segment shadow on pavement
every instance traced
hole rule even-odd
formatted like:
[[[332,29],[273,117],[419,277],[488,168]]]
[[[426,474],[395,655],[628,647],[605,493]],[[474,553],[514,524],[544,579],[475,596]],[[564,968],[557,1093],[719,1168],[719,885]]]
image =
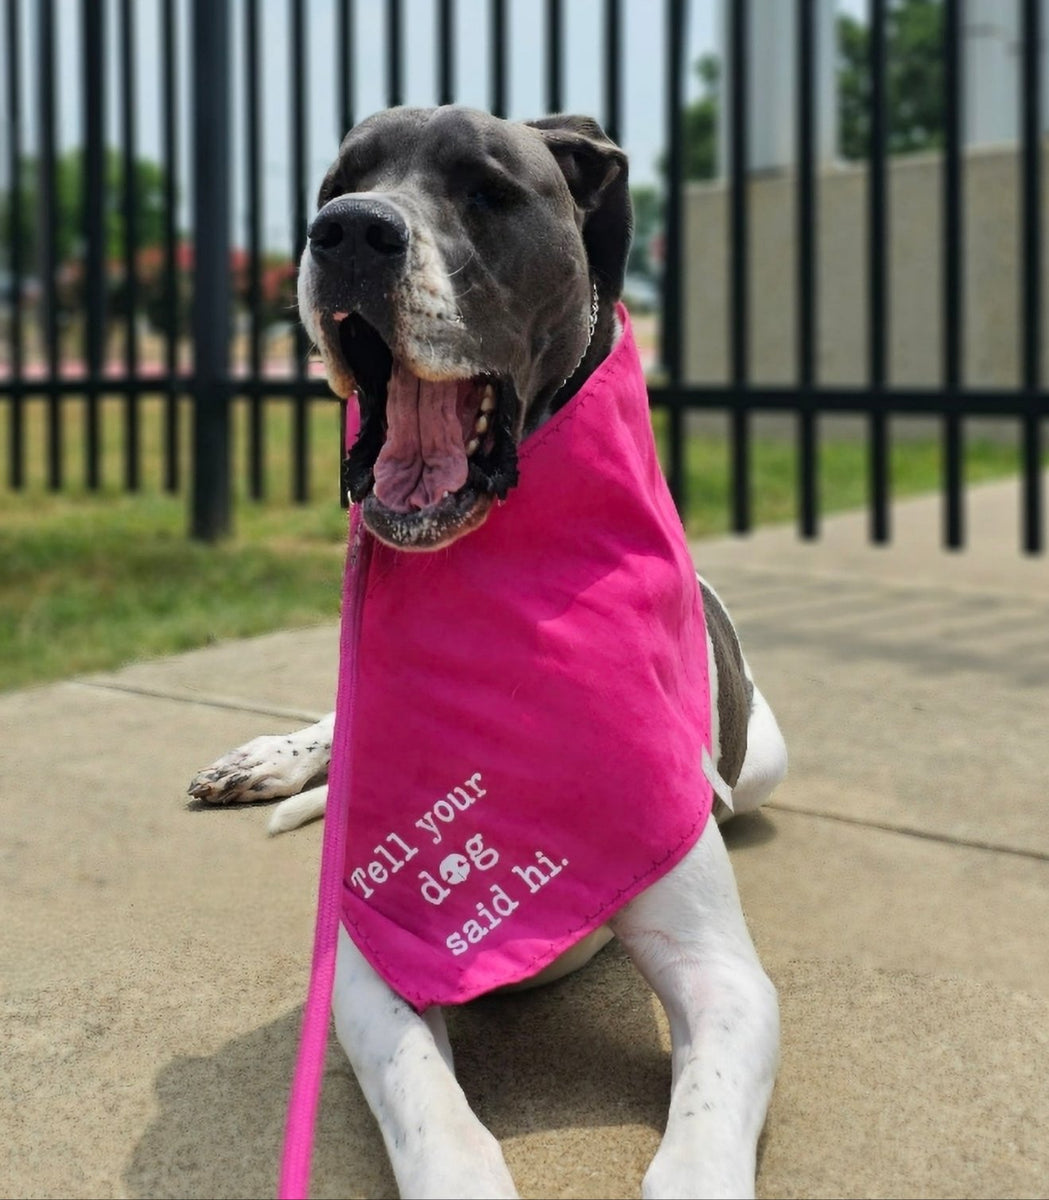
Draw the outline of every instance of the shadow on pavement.
[[[621,949],[613,943],[574,977],[540,990],[481,1000],[447,1014],[459,1080],[478,1115],[500,1139],[521,1139],[521,1155],[507,1147],[508,1162],[523,1193],[574,1194],[596,1194],[623,1167],[601,1151],[608,1138],[593,1141],[593,1160],[540,1151],[528,1135],[578,1129],[584,1146],[593,1127],[631,1126],[637,1185],[664,1125],[670,1078],[669,1055],[663,1050],[656,1007],[649,991]],[[129,1197],[248,1197],[274,1194],[288,1091],[301,1014],[298,1010],[227,1043],[213,1056],[175,1059],[161,1069],[155,1081],[159,1112],[136,1145],[123,1177]],[[334,1035],[329,1044],[314,1154],[312,1196],[395,1197],[397,1193],[380,1136]],[[651,1130],[636,1149],[638,1126]]]

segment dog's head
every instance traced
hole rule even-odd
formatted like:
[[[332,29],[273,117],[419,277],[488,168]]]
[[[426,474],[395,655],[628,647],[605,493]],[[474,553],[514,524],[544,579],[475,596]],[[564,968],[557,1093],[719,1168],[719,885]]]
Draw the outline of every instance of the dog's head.
[[[621,290],[631,230],[626,158],[594,122],[583,117],[557,116],[515,124],[469,108],[389,109],[360,123],[347,136],[321,187],[299,275],[299,312],[321,353],[330,385],[340,397],[356,390],[361,408],[361,432],[347,462],[347,484],[368,526],[380,539],[400,549],[429,550],[446,544],[483,523],[494,497],[503,498],[516,481],[518,443],[573,393],[611,346],[613,305]]]

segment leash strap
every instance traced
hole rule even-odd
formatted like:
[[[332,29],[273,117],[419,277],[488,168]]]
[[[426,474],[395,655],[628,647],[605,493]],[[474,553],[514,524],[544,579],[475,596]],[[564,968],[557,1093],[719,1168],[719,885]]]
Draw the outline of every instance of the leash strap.
[[[341,907],[341,887],[345,861],[349,792],[351,730],[357,674],[356,662],[364,594],[372,543],[361,527],[358,508],[351,515],[350,544],[344,580],[338,692],[322,850],[311,971],[287,1113],[278,1192],[280,1200],[307,1200],[314,1136],[328,1035]]]

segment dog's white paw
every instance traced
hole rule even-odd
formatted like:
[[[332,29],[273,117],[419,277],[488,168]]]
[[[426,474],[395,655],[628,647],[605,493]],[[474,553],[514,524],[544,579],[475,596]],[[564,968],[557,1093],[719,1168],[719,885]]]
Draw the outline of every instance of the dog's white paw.
[[[324,815],[327,797],[327,785],[322,785],[281,801],[274,809],[267,826],[270,835],[275,835],[295,829]]]
[[[189,785],[189,795],[208,804],[226,804],[269,800],[296,795],[311,780],[326,771],[330,755],[330,737],[326,740],[321,737],[304,738],[302,733],[258,737],[222,757],[196,775]]]

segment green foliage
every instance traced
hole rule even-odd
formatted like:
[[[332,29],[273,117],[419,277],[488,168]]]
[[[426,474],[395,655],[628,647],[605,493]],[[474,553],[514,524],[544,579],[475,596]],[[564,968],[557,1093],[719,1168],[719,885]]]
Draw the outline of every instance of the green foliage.
[[[644,184],[631,188],[631,197],[634,219],[633,237],[627,263],[627,273],[650,279],[656,275],[650,253],[651,238],[661,230],[663,217],[663,204],[661,192],[654,185]]]
[[[888,6],[886,26],[887,94],[887,142],[890,155],[934,149],[942,145],[944,122],[943,71],[943,0],[895,0]],[[870,112],[869,31],[867,24],[844,12],[837,17],[837,68],[839,115],[839,152],[845,160],[865,159],[869,149]],[[702,181],[716,175],[719,113],[721,98],[721,63],[715,55],[704,55],[696,64],[702,93],[683,110],[685,178]]]
[[[166,332],[173,311],[175,332],[182,337],[189,333],[192,306],[193,242],[180,241],[175,250],[174,307],[170,304],[165,242],[167,212],[165,200],[166,176],[162,165],[145,159],[135,161],[133,177],[134,271],[136,306],[156,331]],[[55,160],[56,243],[56,296],[60,320],[82,313],[85,302],[84,246],[85,164],[82,148],[74,148]],[[125,196],[123,155],[110,148],[104,157],[103,230],[107,320],[111,322],[126,316],[129,294],[126,275],[127,228],[124,216]],[[258,314],[261,326],[295,319],[296,265],[284,255],[264,255],[259,266]],[[22,159],[19,180],[18,240],[24,276],[38,273],[43,229],[40,218],[39,161],[33,158]],[[230,269],[235,302],[248,306],[250,293],[249,257],[242,251],[231,251]],[[0,267],[9,266],[12,195],[0,191]]]
[[[701,57],[694,67],[702,85],[701,97],[686,107],[684,114],[684,173],[686,179],[701,180],[714,178],[717,168],[717,148],[720,96],[721,66],[717,56],[708,54]]]
[[[886,23],[886,131],[889,154],[902,154],[939,148],[943,141],[944,118],[943,69],[943,0],[898,0],[888,7]],[[840,129],[839,146],[842,158],[855,160],[867,157],[869,150],[870,113],[869,28],[846,13],[838,16],[838,77]]]
[[[701,96],[683,110],[683,158],[684,178],[691,180],[705,180],[715,177],[717,166],[717,147],[721,64],[716,55],[709,54],[701,57],[694,66],[702,88]],[[650,258],[649,245],[652,237],[661,231],[663,220],[663,204],[661,191],[649,184],[631,189],[635,221],[634,238],[627,268],[629,273],[652,279],[658,274]],[[662,176],[666,174],[666,160],[662,155],[656,166]]]
[[[83,256],[83,242],[85,189],[85,165],[83,148],[73,148],[55,160],[56,262],[65,263]],[[164,236],[166,176],[162,165],[143,159],[135,161],[132,185],[136,244],[139,249],[161,244]],[[108,263],[121,262],[125,253],[126,233],[123,213],[125,181],[123,156],[115,149],[107,149],[104,160],[104,208],[105,256]],[[22,159],[20,174],[20,206],[18,236],[23,264],[32,271],[38,259],[43,231],[41,222],[40,165],[36,158]],[[0,194],[0,247],[6,246],[11,219],[11,193]]]

